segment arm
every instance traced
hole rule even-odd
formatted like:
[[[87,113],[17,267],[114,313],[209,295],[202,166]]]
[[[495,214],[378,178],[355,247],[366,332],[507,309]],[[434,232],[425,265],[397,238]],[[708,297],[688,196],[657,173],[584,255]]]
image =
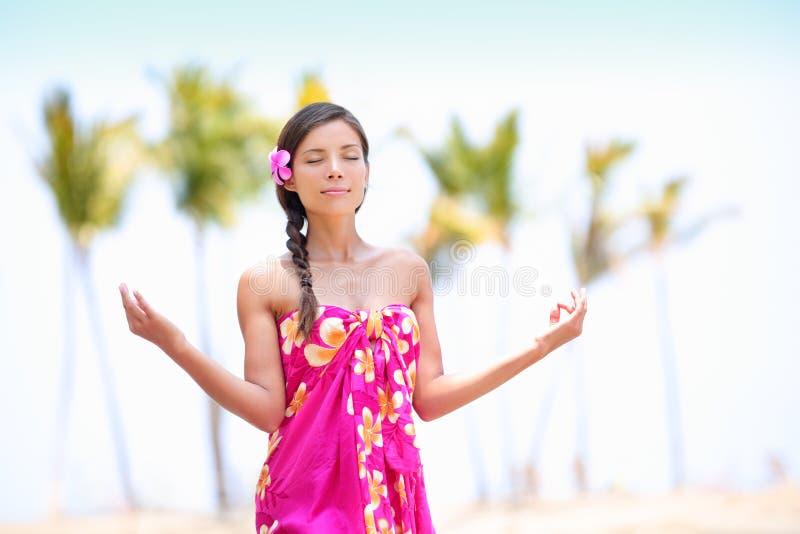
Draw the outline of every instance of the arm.
[[[285,385],[278,347],[276,325],[263,296],[258,295],[249,288],[250,270],[241,275],[238,288],[237,305],[240,325],[245,343],[245,359],[244,380],[234,375],[218,363],[190,344],[180,330],[152,307],[137,290],[132,296],[124,284],[119,285],[123,303],[131,331],[158,346],[192,377],[199,386],[222,407],[262,430],[271,433],[279,426],[284,417],[285,403]]]
[[[426,276],[420,277],[416,296],[412,306],[420,327],[421,350],[413,399],[413,407],[422,420],[429,421],[447,414],[493,390],[538,361],[557,348],[580,334],[586,310],[586,300],[585,289],[579,294],[572,290],[575,306],[558,303],[550,314],[551,326],[535,338],[533,344],[527,349],[477,372],[444,374],[440,346],[434,320],[432,282],[427,264],[420,259],[425,268],[421,270],[417,265],[417,272],[424,272]],[[563,307],[569,314],[564,322],[559,323],[560,311]]]

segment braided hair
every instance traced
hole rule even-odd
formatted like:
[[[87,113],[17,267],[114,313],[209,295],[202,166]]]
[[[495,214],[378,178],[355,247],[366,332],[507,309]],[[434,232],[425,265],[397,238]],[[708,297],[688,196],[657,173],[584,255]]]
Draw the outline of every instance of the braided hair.
[[[282,186],[276,186],[276,194],[279,202],[287,216],[286,232],[289,238],[285,243],[292,256],[292,261],[299,278],[301,293],[299,307],[299,329],[305,339],[309,337],[315,321],[318,303],[312,287],[312,279],[306,246],[307,238],[302,232],[307,218],[305,209],[297,193],[286,189]],[[352,127],[360,138],[365,163],[368,163],[368,143],[365,132],[357,119],[346,108],[330,103],[314,103],[303,108],[290,118],[284,126],[278,138],[278,149],[286,150],[293,156],[299,145],[312,129],[336,120],[342,120]],[[291,169],[294,161],[293,157],[288,164]],[[355,212],[361,208],[360,203]]]

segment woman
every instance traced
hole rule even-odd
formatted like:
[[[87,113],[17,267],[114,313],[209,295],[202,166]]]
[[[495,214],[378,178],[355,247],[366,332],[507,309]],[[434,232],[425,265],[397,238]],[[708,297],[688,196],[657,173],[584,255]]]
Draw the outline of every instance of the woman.
[[[304,107],[285,124],[270,159],[279,201],[287,215],[288,253],[245,270],[238,286],[238,314],[245,345],[245,379],[237,378],[187,342],[181,331],[151,307],[141,294],[119,285],[130,331],[156,344],[179,365],[221,406],[270,434],[267,455],[256,488],[256,528],[259,534],[285,532],[433,532],[411,410],[426,422],[436,419],[487,393],[581,333],[587,304],[585,290],[572,291],[573,304],[557,303],[550,315],[550,327],[533,339],[530,348],[476,373],[444,374],[434,317],[432,284],[427,262],[408,250],[381,248],[364,242],[356,231],[355,216],[364,200],[369,178],[368,143],[361,125],[351,113],[335,104],[319,103]],[[560,321],[560,310],[567,310],[567,317]]]

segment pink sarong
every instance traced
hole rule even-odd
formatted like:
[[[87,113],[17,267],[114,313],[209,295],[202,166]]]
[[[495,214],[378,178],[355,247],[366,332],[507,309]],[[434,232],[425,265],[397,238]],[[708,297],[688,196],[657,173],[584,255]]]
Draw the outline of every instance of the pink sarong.
[[[411,402],[419,353],[419,327],[413,310],[403,304],[391,304],[377,311],[349,310],[335,306],[321,305],[309,341],[298,331],[299,311],[289,312],[279,319],[279,341],[286,381],[287,409],[281,426],[270,436],[266,458],[256,488],[256,530],[258,534],[307,532],[334,533],[434,533],[427,501],[419,452],[416,444]]]

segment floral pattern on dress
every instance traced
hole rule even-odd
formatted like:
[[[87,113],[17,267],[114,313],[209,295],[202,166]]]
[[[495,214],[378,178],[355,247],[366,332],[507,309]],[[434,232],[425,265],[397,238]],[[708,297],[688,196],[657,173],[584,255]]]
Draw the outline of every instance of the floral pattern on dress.
[[[434,533],[427,502],[413,416],[412,398],[420,349],[419,327],[413,310],[404,304],[391,304],[377,310],[348,310],[337,306],[321,305],[308,339],[303,339],[299,329],[299,313],[295,310],[278,319],[279,343],[286,382],[286,414],[278,430],[271,436],[268,451],[256,489],[256,531],[273,533],[304,531],[336,532],[349,531],[357,524],[367,533]]]

